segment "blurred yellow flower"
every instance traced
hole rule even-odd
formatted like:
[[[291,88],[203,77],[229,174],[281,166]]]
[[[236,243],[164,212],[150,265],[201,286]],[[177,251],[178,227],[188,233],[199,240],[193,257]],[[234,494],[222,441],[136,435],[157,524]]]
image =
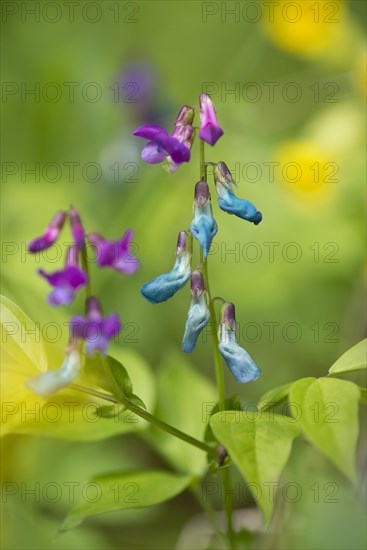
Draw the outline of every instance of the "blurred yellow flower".
[[[289,142],[282,145],[275,153],[275,171],[276,181],[283,183],[290,192],[301,202],[304,202],[308,207],[311,201],[314,205],[321,204],[333,197],[335,193],[335,187],[338,182],[338,176],[339,166],[319,144],[311,140],[299,140]]]
[[[269,4],[269,10],[263,12],[263,22],[267,33],[278,46],[289,51],[310,56],[317,55],[337,43],[344,28],[343,16],[345,11],[345,3],[340,0],[335,0],[331,2],[327,0],[305,0],[294,2],[286,0],[274,1]]]

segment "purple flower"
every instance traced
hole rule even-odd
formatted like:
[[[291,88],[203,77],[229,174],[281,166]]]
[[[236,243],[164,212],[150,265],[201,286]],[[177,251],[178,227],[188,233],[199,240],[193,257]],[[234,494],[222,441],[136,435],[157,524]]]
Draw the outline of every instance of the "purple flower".
[[[97,233],[91,233],[89,236],[89,241],[96,249],[96,258],[97,262],[100,267],[110,267],[120,272],[128,274],[132,274],[139,268],[139,262],[135,256],[129,251],[133,234],[132,230],[127,230],[120,240],[112,241],[107,240]]]
[[[148,140],[149,142],[142,151],[141,156],[144,161],[151,164],[157,164],[163,162],[166,158],[176,166],[184,162],[189,162],[190,158],[190,150],[194,134],[194,130],[191,124],[194,116],[194,110],[188,106],[184,106],[180,111],[176,120],[174,130],[172,136],[161,126],[154,124],[146,124],[136,129],[132,135]]]
[[[69,215],[70,219],[71,229],[74,241],[77,245],[79,250],[82,250],[85,244],[85,233],[78,211],[72,206],[69,211]]]
[[[118,315],[114,313],[106,317],[103,317],[100,303],[96,297],[92,296],[87,299],[86,306],[86,316],[84,317],[77,315],[72,318],[70,322],[71,334],[71,338],[83,340],[87,343],[86,350],[88,355],[92,355],[95,353],[99,353],[103,355],[107,355],[108,342],[118,334],[122,327]]]
[[[200,112],[201,126],[199,134],[199,138],[206,142],[212,146],[216,143],[218,139],[222,136],[224,132],[220,127],[217,120],[215,108],[213,104],[209,95],[204,93],[200,95]]]
[[[39,237],[31,241],[28,245],[28,251],[34,253],[42,251],[48,248],[54,244],[58,238],[67,217],[67,213],[63,211],[59,211],[55,216],[47,227],[44,233]]]
[[[48,274],[42,269],[37,272],[48,281],[55,289],[49,294],[48,299],[49,304],[53,306],[68,305],[72,302],[79,288],[86,285],[88,281],[88,277],[87,276],[78,265],[78,250],[77,245],[71,245],[68,250],[65,266],[63,270]]]

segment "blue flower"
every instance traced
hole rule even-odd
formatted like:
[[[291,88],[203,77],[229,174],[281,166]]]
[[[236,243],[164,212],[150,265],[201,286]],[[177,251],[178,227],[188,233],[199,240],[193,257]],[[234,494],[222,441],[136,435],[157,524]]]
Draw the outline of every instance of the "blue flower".
[[[236,185],[228,168],[224,162],[220,162],[215,165],[214,172],[214,176],[218,199],[218,203],[221,209],[229,213],[258,225],[262,219],[262,215],[251,202],[245,199],[241,199],[236,196],[233,191],[233,185]]]
[[[199,242],[203,251],[204,259],[207,258],[210,249],[211,243],[218,230],[217,224],[213,217],[212,212],[209,189],[208,185],[205,181],[201,181],[196,184],[195,188],[194,211],[194,218],[191,224],[190,229],[192,234]]]
[[[236,331],[235,312],[234,304],[230,303],[225,303],[222,308],[221,317],[218,334],[219,342],[218,349],[232,374],[238,383],[246,383],[256,380],[260,375],[260,370],[246,351],[237,343],[235,331]]]
[[[176,253],[176,261],[174,267],[170,272],[160,275],[142,286],[141,291],[142,295],[151,303],[160,303],[165,301],[172,297],[174,294],[184,286],[190,277],[191,269],[190,263],[191,259],[191,243],[188,237],[188,232],[184,231],[181,231],[178,237]]]
[[[186,323],[185,331],[182,343],[182,348],[185,353],[191,353],[195,348],[198,337],[200,333],[210,320],[210,312],[208,306],[208,296],[205,290],[203,275],[201,271],[197,270],[192,273],[191,280],[191,292],[192,298]]]

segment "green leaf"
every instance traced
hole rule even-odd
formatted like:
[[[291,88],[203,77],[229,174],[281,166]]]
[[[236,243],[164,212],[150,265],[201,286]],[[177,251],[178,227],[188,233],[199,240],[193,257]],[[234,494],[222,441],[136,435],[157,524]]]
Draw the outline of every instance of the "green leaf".
[[[367,405],[367,388],[365,388],[359,387],[360,393],[360,402],[366,405]]]
[[[334,463],[339,469],[353,481],[356,481],[355,457],[358,434],[358,403],[360,396],[360,391],[354,383],[344,380],[328,378],[306,378],[293,383],[290,393],[290,399],[293,415],[298,418],[302,429],[306,438]]]
[[[164,471],[131,471],[104,475],[93,478],[89,485],[90,489],[86,497],[71,510],[59,530],[63,532],[76,527],[87,517],[114,511],[141,508],[157,505],[170,499],[183,492],[193,479],[189,476],[180,476]]]
[[[96,381],[100,386],[102,388],[108,391],[119,398],[119,395],[116,395],[116,388],[109,377],[107,377],[103,363],[103,360],[98,354],[92,357],[86,357],[84,369],[87,376],[91,377],[95,376]],[[112,377],[115,379],[116,383],[126,396],[129,397],[133,392],[133,386],[127,370],[121,363],[111,356],[106,356],[104,360],[108,366]]]
[[[15,362],[27,369],[31,363],[34,369],[43,372],[47,370],[47,360],[40,329],[40,327],[35,323],[13,302],[4,296],[0,296],[1,325],[1,349]]]
[[[267,522],[271,519],[273,504],[273,490],[278,482],[283,469],[287,462],[292,448],[292,442],[300,433],[297,423],[292,418],[277,414],[260,412],[256,413],[245,411],[241,412],[235,411],[223,411],[212,416],[210,423],[213,431],[218,440],[225,446],[230,456],[245,479],[247,483],[251,484],[249,488],[261,509]]]
[[[367,365],[367,339],[364,339],[344,353],[329,369],[329,374],[333,375],[337,375],[345,373],[353,372],[365,369]]]
[[[158,406],[155,412],[156,416],[197,439],[203,440],[205,429],[210,417],[210,412],[215,405],[217,399],[215,389],[211,382],[202,376],[197,369],[193,369],[181,353],[170,353],[158,374]],[[152,426],[151,430],[147,434],[150,441],[155,447],[173,467],[184,473],[199,475],[204,471],[207,466],[206,455],[203,451],[175,438],[158,428]]]
[[[293,382],[292,382],[277,387],[265,393],[260,399],[258,405],[259,410],[267,410],[281,403],[286,400]]]

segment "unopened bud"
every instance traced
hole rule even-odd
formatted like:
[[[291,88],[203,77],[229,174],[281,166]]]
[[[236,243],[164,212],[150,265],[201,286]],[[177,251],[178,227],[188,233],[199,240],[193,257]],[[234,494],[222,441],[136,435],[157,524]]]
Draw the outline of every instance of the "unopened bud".
[[[195,186],[195,193],[194,198],[196,206],[201,207],[203,207],[206,203],[210,197],[210,193],[208,184],[204,181],[199,181]]]
[[[196,270],[192,272],[191,277],[191,294],[193,298],[198,299],[199,299],[205,289],[205,285],[203,273],[199,270]]]

